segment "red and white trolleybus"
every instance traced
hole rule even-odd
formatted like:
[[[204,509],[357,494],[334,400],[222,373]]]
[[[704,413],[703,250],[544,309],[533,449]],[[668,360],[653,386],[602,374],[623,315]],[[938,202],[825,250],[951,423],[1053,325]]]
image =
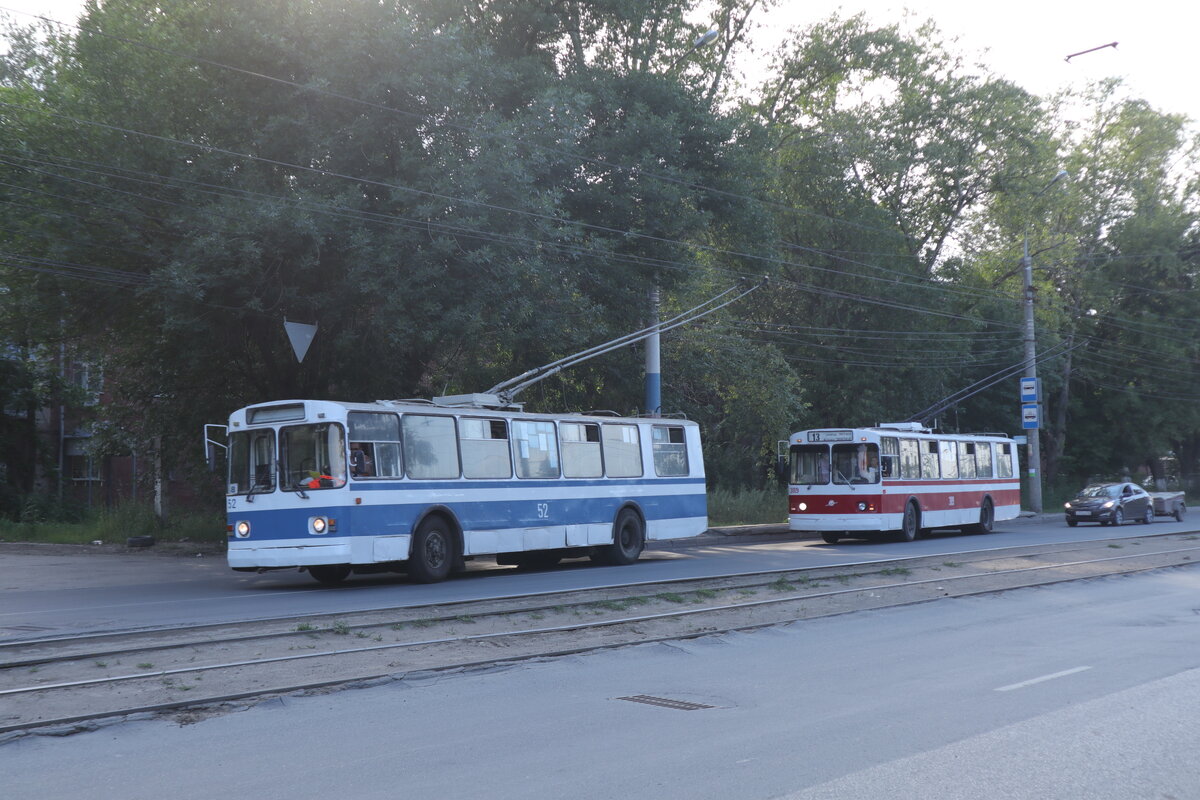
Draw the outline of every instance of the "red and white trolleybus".
[[[789,438],[789,525],[791,530],[820,532],[826,542],[835,543],[842,537],[897,530],[905,541],[913,541],[924,530],[935,528],[960,528],[982,533],[990,532],[995,521],[1016,518],[1020,510],[1019,468],[1014,440],[1002,434],[938,434],[915,423],[884,423],[875,427],[804,430]]]

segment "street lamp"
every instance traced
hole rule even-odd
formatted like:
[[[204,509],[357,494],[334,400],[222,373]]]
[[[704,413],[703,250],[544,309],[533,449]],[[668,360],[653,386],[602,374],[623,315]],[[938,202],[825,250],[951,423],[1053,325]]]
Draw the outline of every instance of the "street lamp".
[[[1023,242],[1023,252],[1022,261],[1024,280],[1024,329],[1025,375],[1037,387],[1036,348],[1034,321],[1034,292],[1032,278],[1032,261],[1029,251],[1029,224],[1027,221]],[[1030,430],[1028,444],[1029,505],[1035,514],[1043,511],[1040,442],[1041,419],[1039,413],[1036,426]],[[1062,180],[1068,177],[1068,171],[1060,169],[1054,178],[1032,198],[1037,199]],[[1040,386],[1036,401],[1040,406]]]
[[[646,339],[645,347],[644,412],[650,416],[659,416],[661,412],[661,375],[660,334],[656,331]],[[673,61],[669,69],[673,70],[679,63],[696,51],[714,41],[719,34],[719,28],[714,24],[710,29],[696,38],[689,49]],[[648,326],[657,326],[660,300],[659,290],[656,282],[649,291],[648,295],[650,310]]]

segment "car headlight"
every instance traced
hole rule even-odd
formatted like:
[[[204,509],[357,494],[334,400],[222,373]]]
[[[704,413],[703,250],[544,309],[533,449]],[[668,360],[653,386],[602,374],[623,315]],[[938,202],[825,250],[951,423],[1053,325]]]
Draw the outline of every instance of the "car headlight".
[[[1110,508],[1114,505],[1114,501],[1110,500],[1102,505],[1102,508]]]
[[[1069,502],[1065,502],[1064,505],[1065,509],[1069,510],[1072,508],[1072,504]]]

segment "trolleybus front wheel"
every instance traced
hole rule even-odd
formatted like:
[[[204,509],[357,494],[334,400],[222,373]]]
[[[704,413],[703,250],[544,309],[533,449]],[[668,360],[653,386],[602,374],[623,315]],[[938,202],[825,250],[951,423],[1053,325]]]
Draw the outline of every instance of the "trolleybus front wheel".
[[[825,543],[832,544],[837,544],[843,535],[839,532],[823,532],[821,535]]]
[[[599,563],[609,565],[628,565],[636,561],[645,547],[645,533],[640,517],[632,509],[626,508],[619,513],[614,526],[614,544],[599,547],[592,559]]]
[[[448,576],[456,558],[455,539],[449,525],[444,518],[435,515],[428,517],[421,523],[413,537],[411,553],[407,563],[407,573],[410,579],[422,583],[431,583],[443,580]]]

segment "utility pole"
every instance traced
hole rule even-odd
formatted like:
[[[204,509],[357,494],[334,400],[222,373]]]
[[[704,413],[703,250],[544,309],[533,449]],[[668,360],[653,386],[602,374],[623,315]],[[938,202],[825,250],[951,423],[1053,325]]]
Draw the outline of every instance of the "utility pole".
[[[1034,291],[1032,275],[1032,259],[1029,252],[1029,226],[1027,223],[1023,243],[1023,254],[1022,258],[1024,286],[1024,330],[1025,376],[1033,381],[1033,385],[1037,388],[1036,351],[1034,319]],[[1037,399],[1038,410],[1036,426],[1030,429],[1028,435],[1028,451],[1029,503],[1031,510],[1035,513],[1042,513],[1043,507],[1040,442],[1041,419],[1040,406],[1040,386]],[[1068,176],[1067,170],[1060,170],[1056,175],[1033,199],[1039,198],[1060,181]]]

